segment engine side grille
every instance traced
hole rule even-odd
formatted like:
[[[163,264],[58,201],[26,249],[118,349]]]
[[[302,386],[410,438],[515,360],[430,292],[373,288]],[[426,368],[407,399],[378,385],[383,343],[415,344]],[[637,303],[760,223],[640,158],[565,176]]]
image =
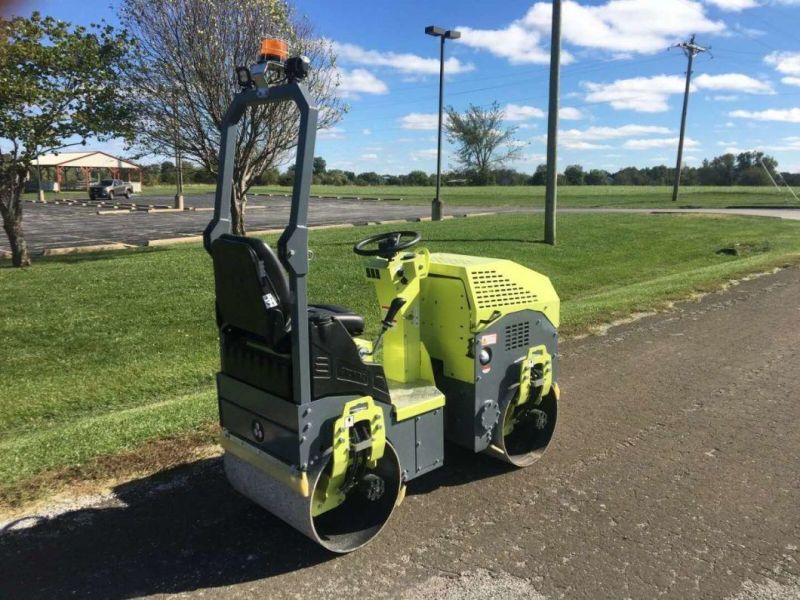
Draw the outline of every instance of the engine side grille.
[[[505,350],[507,351],[530,346],[530,326],[529,322],[522,322],[520,323],[512,324],[505,327]]]
[[[493,308],[531,303],[537,300],[537,295],[494,270],[477,270],[470,273],[471,282],[476,296],[477,308]]]

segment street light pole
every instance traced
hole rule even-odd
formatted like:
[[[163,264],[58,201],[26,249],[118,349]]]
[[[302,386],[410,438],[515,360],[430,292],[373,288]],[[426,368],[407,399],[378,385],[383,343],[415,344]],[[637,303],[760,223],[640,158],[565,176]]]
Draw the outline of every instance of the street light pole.
[[[444,78],[444,51],[446,39],[456,39],[460,38],[460,32],[453,30],[446,30],[442,28],[434,26],[429,26],[425,28],[425,33],[440,38],[440,69],[439,88],[438,121],[437,160],[436,183],[436,194],[432,204],[432,221],[440,221],[442,217],[442,205],[440,193],[441,181],[442,136],[443,120],[443,100]]]
[[[441,220],[442,214],[440,194],[441,176],[442,135],[443,115],[443,99],[444,77],[444,53],[445,39],[443,35],[440,39],[440,68],[439,89],[438,112],[438,128],[437,151],[436,190],[436,194],[432,204],[432,220],[437,221]]]
[[[176,143],[175,152],[175,157],[176,163],[175,167],[176,171],[176,193],[174,205],[174,208],[183,210],[184,208],[183,179],[182,160],[182,154],[178,145]]]
[[[44,193],[42,179],[42,174],[41,167],[39,159],[39,155],[37,151],[37,156],[36,160],[37,164],[38,193],[38,202],[44,202]]]

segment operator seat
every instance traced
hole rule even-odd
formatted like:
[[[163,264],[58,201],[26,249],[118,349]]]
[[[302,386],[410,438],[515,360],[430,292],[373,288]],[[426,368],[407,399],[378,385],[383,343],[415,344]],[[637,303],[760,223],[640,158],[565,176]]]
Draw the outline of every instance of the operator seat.
[[[261,239],[223,234],[212,243],[212,252],[215,280],[217,321],[220,331],[222,373],[287,400],[293,399],[291,319],[292,300],[287,273],[274,252]],[[377,400],[390,401],[382,365],[374,363],[364,363],[353,337],[364,331],[364,317],[343,307],[330,304],[308,306],[309,332],[308,345],[311,364],[312,399],[339,394],[369,395]]]
[[[224,234],[212,245],[214,265],[217,303],[221,318],[230,325],[255,334],[261,337],[277,350],[283,346],[291,329],[291,296],[287,273],[272,249],[260,239]],[[309,318],[313,321],[335,320],[342,324],[351,336],[363,334],[364,328],[364,317],[346,308],[331,304],[309,305]]]

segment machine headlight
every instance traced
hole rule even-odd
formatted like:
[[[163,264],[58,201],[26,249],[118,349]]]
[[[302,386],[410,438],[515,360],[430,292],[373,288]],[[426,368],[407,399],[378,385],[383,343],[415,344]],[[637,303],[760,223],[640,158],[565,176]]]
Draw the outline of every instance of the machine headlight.
[[[479,355],[479,360],[480,364],[485,366],[491,362],[492,356],[491,350],[488,348],[481,348]]]

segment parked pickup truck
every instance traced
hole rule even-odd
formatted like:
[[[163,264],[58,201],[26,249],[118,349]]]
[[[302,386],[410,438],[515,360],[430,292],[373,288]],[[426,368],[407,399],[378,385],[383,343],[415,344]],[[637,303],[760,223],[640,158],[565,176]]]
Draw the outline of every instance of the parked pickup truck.
[[[104,179],[98,183],[92,184],[89,188],[90,199],[94,200],[100,198],[105,198],[112,200],[117,196],[123,196],[129,199],[133,193],[133,188],[131,183],[116,179]]]

